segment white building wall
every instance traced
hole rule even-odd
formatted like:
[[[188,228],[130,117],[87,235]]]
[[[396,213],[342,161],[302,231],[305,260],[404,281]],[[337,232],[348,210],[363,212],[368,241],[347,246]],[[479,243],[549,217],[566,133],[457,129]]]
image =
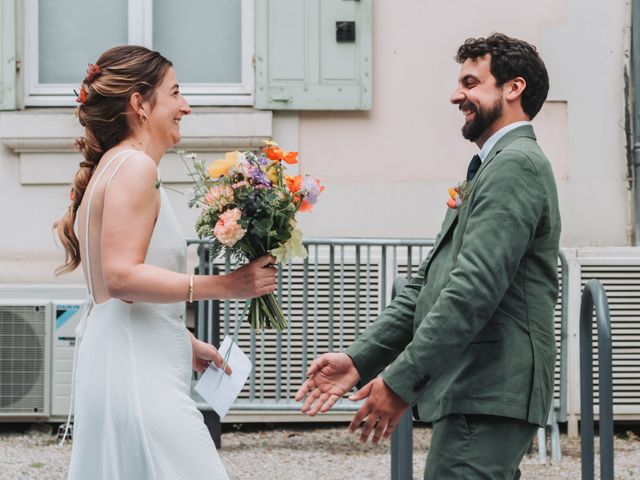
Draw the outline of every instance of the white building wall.
[[[459,66],[453,59],[459,45],[468,37],[485,36],[496,30],[536,44],[549,70],[551,86],[549,100],[533,123],[541,145],[551,160],[558,184],[563,225],[562,242],[563,246],[628,246],[630,204],[627,190],[624,124],[624,93],[623,72],[626,48],[628,2],[548,0],[534,2],[497,0],[480,4],[471,1],[431,2],[403,0],[404,9],[396,2],[377,1],[374,6],[374,108],[369,112],[304,112],[300,114],[301,169],[323,179],[328,188],[314,215],[304,219],[305,232],[320,235],[434,237],[438,231],[446,208],[447,188],[462,179],[476,147],[461,137],[462,116],[448,101],[456,83]]]
[[[256,112],[249,109],[201,108],[183,124],[186,148],[199,150],[212,159],[223,149],[256,145],[262,137],[273,136],[284,148],[301,150],[300,170],[321,178],[327,188],[314,212],[303,216],[301,223],[307,236],[435,237],[446,209],[447,188],[462,179],[475,146],[461,138],[462,116],[449,102],[460,67],[452,59],[460,43],[469,36],[485,36],[496,30],[537,44],[549,70],[552,85],[549,100],[534,122],[539,141],[552,162],[559,187],[563,224],[562,245],[568,247],[629,245],[631,207],[627,190],[624,124],[624,75],[628,38],[628,2],[561,0],[519,1],[496,0],[480,4],[472,0],[445,2],[414,0],[374,1],[374,106],[370,112]],[[79,272],[56,279],[52,270],[64,257],[54,240],[50,225],[68,206],[69,183],[80,157],[71,150],[72,139],[81,133],[69,109],[0,112],[0,200],[4,231],[0,238],[0,283],[81,282]],[[176,155],[166,157],[160,167],[166,184],[180,190],[189,187]],[[195,212],[187,210],[185,198],[169,192],[186,236],[192,236]]]

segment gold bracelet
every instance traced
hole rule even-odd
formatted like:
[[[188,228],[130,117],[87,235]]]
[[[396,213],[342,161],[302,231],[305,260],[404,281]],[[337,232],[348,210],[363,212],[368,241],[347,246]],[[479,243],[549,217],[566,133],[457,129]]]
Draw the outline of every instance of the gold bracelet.
[[[194,283],[194,274],[191,274],[189,284],[188,297],[188,301],[189,303],[193,303]]]

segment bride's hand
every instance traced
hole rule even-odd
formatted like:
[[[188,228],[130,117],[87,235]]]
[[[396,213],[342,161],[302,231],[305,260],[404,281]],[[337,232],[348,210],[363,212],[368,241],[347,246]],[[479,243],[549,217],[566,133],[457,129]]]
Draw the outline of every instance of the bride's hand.
[[[207,343],[199,340],[192,336],[192,363],[193,369],[202,374],[206,370],[210,363],[213,363],[217,368],[221,368],[224,361],[223,357],[213,345]],[[232,370],[230,366],[226,365],[224,373],[231,374]]]
[[[239,299],[247,299],[262,296],[274,292],[276,288],[276,279],[277,269],[275,268],[276,258],[271,255],[265,255],[256,259],[226,275],[228,283],[228,287],[230,298]]]

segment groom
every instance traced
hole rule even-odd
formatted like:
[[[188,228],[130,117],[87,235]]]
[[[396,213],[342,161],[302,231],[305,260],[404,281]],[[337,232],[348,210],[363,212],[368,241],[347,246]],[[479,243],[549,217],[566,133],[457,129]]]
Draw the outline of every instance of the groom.
[[[302,411],[311,415],[326,411],[356,384],[362,388],[349,399],[366,400],[349,425],[351,432],[361,426],[360,440],[366,442],[372,432],[375,444],[389,437],[403,413],[413,404],[416,417],[434,424],[424,477],[433,480],[466,479],[519,479],[518,466],[539,424],[544,425],[552,401],[555,354],[554,309],[558,292],[557,265],[560,229],[557,193],[551,166],[537,143],[530,121],[540,110],[548,93],[548,73],[534,46],[498,33],[485,38],[468,39],[458,50],[456,59],[461,65],[457,86],[450,100],[464,115],[463,137],[475,143],[479,149],[469,166],[466,180],[452,196],[436,244],[414,278],[345,353],[326,353],[315,360],[308,369],[308,378],[295,396],[298,401],[307,395]]]

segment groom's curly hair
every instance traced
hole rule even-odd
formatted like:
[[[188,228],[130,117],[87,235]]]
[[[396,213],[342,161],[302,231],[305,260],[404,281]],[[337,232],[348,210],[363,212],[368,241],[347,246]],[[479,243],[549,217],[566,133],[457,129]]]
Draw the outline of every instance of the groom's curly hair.
[[[490,72],[495,77],[498,88],[509,80],[521,76],[526,82],[526,87],[521,97],[522,107],[525,112],[532,120],[540,110],[547,96],[549,88],[549,80],[546,68],[537,51],[536,47],[524,41],[499,33],[494,33],[486,38],[469,38],[460,46],[456,55],[456,61],[461,64],[468,59],[473,59],[491,54]]]

